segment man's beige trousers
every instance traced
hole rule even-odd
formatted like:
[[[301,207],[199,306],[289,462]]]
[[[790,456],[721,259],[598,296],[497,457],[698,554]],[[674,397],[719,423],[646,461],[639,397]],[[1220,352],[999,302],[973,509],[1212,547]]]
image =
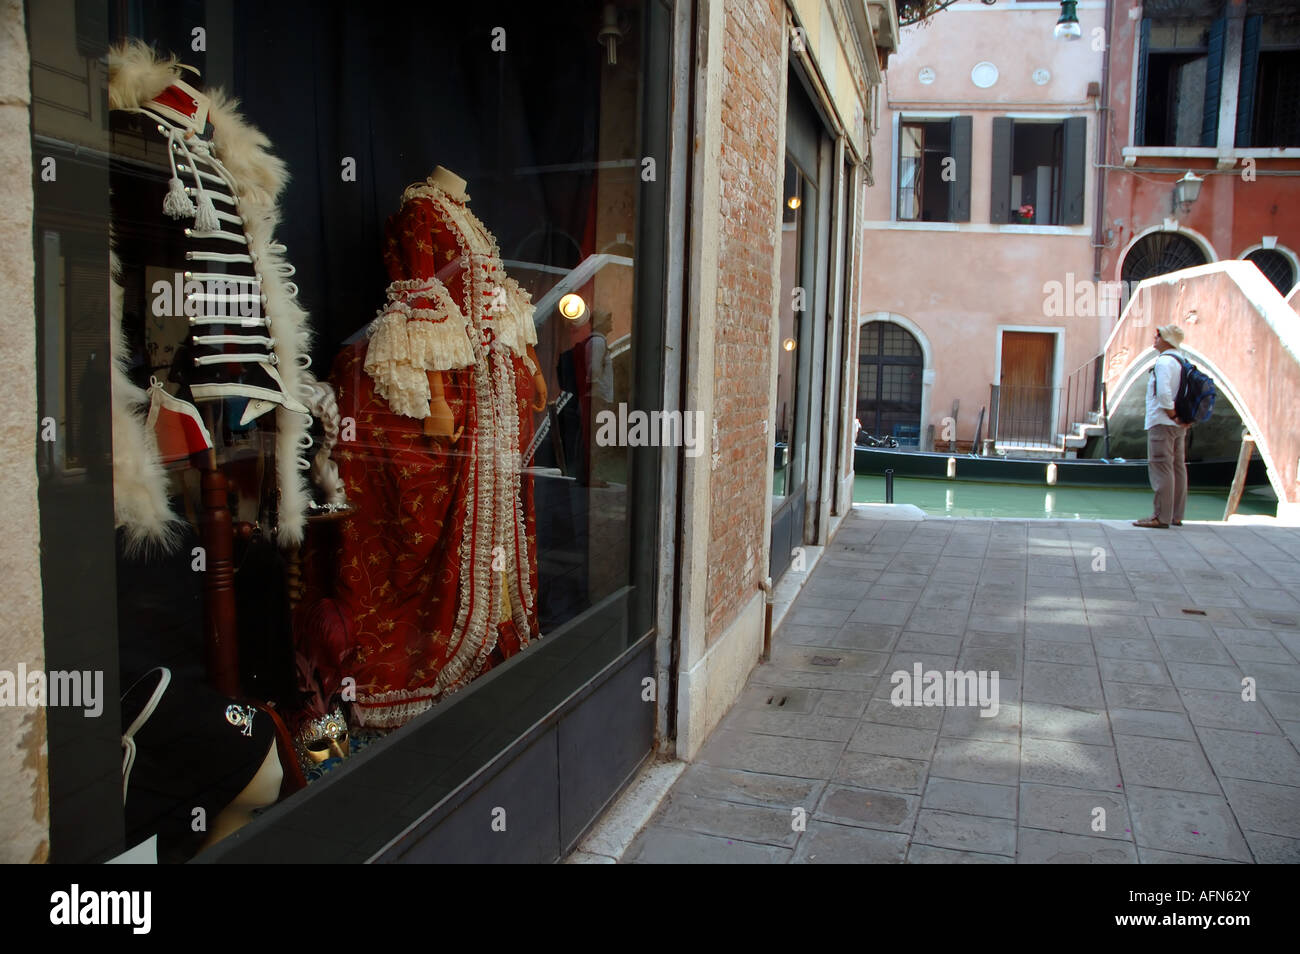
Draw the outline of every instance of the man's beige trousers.
[[[1187,429],[1179,425],[1155,425],[1148,430],[1148,459],[1149,479],[1154,495],[1154,508],[1153,515],[1157,521],[1166,524],[1183,521],[1187,492],[1187,476],[1185,453]]]

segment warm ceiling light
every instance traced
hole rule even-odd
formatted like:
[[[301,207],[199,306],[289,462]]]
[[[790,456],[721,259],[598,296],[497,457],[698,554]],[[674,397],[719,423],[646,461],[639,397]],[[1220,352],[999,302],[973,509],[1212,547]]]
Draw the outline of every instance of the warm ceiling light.
[[[1061,0],[1061,13],[1054,30],[1055,39],[1075,40],[1080,39],[1082,35],[1081,27],[1076,13],[1077,0]]]
[[[796,341],[792,338],[788,338],[784,340],[782,347],[785,351],[792,352],[796,346]]]
[[[801,204],[801,199],[797,196],[791,196],[787,201],[788,207],[793,210],[797,210]]]
[[[568,293],[561,298],[558,305],[559,313],[569,320],[575,321],[583,316],[586,311],[586,304],[582,297],[575,293]]]
[[[598,42],[606,48],[608,65],[617,65],[617,44],[624,38],[624,32],[620,29],[618,9],[614,3],[606,3],[603,10],[602,19],[602,26],[598,35]]]

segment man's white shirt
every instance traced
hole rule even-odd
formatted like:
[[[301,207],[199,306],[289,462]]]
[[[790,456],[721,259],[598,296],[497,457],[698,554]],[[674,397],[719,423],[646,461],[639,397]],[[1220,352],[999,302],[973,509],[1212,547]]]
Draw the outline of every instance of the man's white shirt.
[[[1144,426],[1147,430],[1160,425],[1179,426],[1165,413],[1165,409],[1173,409],[1182,371],[1181,363],[1182,353],[1176,349],[1163,351],[1156,361],[1146,389],[1145,421]]]

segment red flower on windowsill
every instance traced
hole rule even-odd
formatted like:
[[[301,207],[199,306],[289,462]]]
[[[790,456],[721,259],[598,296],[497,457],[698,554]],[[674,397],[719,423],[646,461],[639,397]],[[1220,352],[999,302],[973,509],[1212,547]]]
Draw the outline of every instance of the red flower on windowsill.
[[[1020,206],[1016,213],[1016,220],[1018,224],[1032,224],[1035,214],[1035,210],[1033,204],[1025,203]]]

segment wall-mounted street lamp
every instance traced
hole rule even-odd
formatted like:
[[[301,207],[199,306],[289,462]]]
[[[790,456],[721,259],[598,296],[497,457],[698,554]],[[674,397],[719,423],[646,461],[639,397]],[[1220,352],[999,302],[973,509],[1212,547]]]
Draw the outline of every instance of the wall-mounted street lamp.
[[[1189,210],[1191,205],[1198,199],[1204,179],[1195,175],[1189,170],[1175,184],[1173,195],[1174,212],[1181,211],[1185,213]]]
[[[1077,0],[1061,0],[1061,13],[1054,30],[1055,39],[1074,40],[1081,39],[1082,31],[1077,15]]]

